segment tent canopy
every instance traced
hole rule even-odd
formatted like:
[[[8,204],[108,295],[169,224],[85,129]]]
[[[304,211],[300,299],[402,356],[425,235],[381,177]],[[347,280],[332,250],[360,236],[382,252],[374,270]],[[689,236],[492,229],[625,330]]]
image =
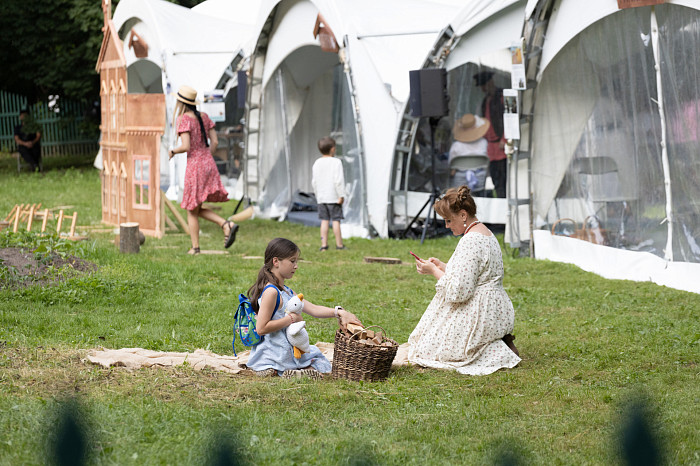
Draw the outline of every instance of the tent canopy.
[[[260,161],[260,178],[268,188],[262,195],[261,210],[277,214],[285,210],[292,195],[282,187],[275,188],[276,195],[270,195],[272,180],[301,189],[310,187],[310,164],[319,156],[315,145],[318,138],[333,131],[342,132],[346,170],[346,181],[356,198],[345,209],[357,208],[357,216],[347,216],[343,227],[351,234],[366,235],[372,230],[382,236],[387,236],[387,205],[394,141],[402,105],[409,97],[409,71],[420,67],[428,51],[439,33],[457,13],[459,2],[408,0],[377,1],[369,0],[292,0],[267,3],[268,15],[260,15],[266,19],[275,8],[275,20],[265,55],[263,80],[266,91],[264,102],[261,142],[261,157],[270,159]],[[339,54],[320,51],[320,44],[312,33],[319,12],[333,32],[342,50]],[[331,122],[331,109],[312,111],[320,98],[330,107],[334,91],[338,93],[335,100],[343,103],[336,111],[343,114],[342,121]],[[287,167],[294,172],[287,182],[281,174]],[[262,29],[262,19],[257,28]]]
[[[615,4],[602,0],[592,0],[584,11],[572,0],[561,0],[555,3],[545,36],[537,81],[535,112],[532,119],[531,180],[535,251],[538,257],[570,262],[607,277],[648,280],[686,290],[700,292],[700,282],[686,279],[691,269],[700,274],[700,190],[700,132],[698,128],[700,77],[697,67],[689,66],[700,43],[700,6],[685,0],[671,0],[659,5],[618,10]],[[561,227],[560,219],[576,222],[576,229],[586,228],[597,233],[593,244],[573,245],[574,226]],[[535,11],[531,1],[527,11]],[[556,235],[549,234],[556,225]]]

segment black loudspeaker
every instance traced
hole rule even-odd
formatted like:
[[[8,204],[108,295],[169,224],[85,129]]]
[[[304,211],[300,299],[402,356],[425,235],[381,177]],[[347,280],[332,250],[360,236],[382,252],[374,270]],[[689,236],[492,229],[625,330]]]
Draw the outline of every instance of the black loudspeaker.
[[[247,96],[247,75],[246,71],[239,70],[237,73],[237,108],[244,108]]]
[[[449,111],[448,105],[449,101],[449,97],[447,91],[447,71],[443,68],[436,68],[432,69],[422,69],[409,71],[410,85],[410,101],[411,115],[415,117],[439,117],[447,115]]]

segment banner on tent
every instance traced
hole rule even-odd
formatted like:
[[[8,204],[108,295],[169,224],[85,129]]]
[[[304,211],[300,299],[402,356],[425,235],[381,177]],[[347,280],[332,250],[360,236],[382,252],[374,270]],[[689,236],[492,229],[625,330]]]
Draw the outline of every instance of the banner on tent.
[[[226,116],[224,96],[224,91],[220,89],[204,92],[204,98],[201,106],[202,110],[208,115],[213,122],[222,122],[226,120]]]

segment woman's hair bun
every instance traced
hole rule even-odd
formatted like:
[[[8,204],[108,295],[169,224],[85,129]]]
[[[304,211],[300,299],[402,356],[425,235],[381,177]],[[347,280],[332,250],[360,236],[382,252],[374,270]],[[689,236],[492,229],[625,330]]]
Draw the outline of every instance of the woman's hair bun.
[[[465,185],[463,185],[459,187],[458,192],[458,198],[459,204],[463,204],[469,200],[470,195],[471,191],[469,187]]]

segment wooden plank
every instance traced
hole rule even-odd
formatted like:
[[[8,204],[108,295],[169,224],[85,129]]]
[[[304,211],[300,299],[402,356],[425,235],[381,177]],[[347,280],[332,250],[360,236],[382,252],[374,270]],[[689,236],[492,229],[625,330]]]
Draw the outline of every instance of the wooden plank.
[[[21,209],[17,209],[16,212],[13,225],[13,233],[16,233],[18,230],[19,221],[21,213]]]
[[[74,237],[75,235],[75,231],[77,219],[77,211],[73,213],[73,216],[70,229],[69,235],[70,237]]]
[[[20,216],[19,218],[19,222],[25,221],[24,220],[25,215],[26,217],[26,213],[31,205],[29,204],[22,204],[19,212]]]
[[[35,204],[27,204],[27,205],[22,213],[22,215],[20,219],[20,223],[28,219],[30,215],[30,211],[33,215],[33,212],[37,205]]]
[[[42,223],[41,229],[41,233],[44,233],[46,229],[47,219],[48,221],[49,213],[48,208],[46,208],[43,213],[44,217]]]
[[[33,204],[30,208],[27,224],[27,231],[30,232],[34,215],[34,206]]]
[[[163,216],[166,224],[166,230],[169,231],[179,231],[178,227],[177,226],[169,216],[165,215],[165,212]]]
[[[185,233],[189,235],[190,231],[187,223],[177,209],[173,205],[171,201],[164,196],[163,195],[164,202],[166,206],[173,214]]]
[[[56,232],[60,234],[60,232],[62,224],[64,217],[64,211],[60,209],[59,214],[57,224]]]
[[[401,260],[397,258],[383,257],[375,257],[367,256],[365,257],[364,258],[364,262],[369,263],[374,263],[395,264],[401,264]]]
[[[18,206],[20,205],[16,204],[15,205],[8,215],[6,216],[4,220],[6,221],[10,221],[18,208],[20,207]]]

